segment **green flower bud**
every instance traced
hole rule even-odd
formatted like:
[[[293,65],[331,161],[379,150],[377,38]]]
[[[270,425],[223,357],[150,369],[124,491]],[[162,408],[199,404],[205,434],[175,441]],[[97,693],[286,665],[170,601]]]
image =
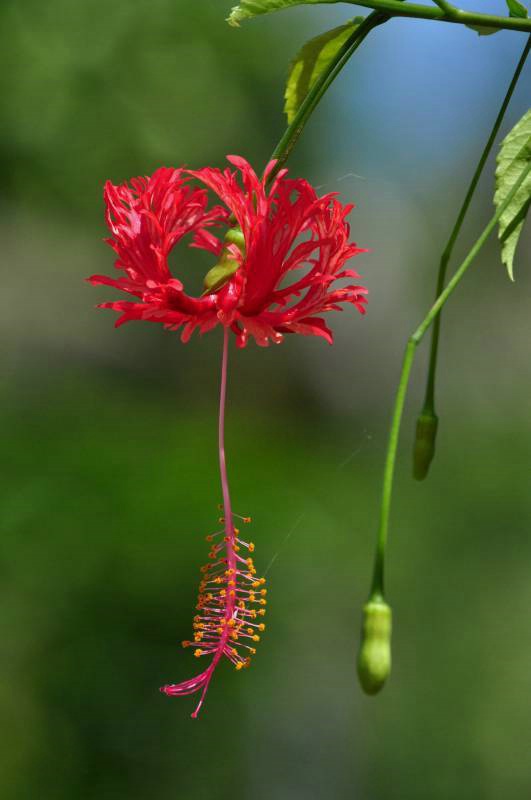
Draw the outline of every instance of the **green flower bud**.
[[[419,417],[417,423],[413,457],[413,475],[416,480],[422,480],[427,476],[431,462],[435,453],[435,446],[438,423],[438,417],[432,412],[423,412]]]
[[[391,671],[391,640],[392,618],[391,608],[382,600],[371,600],[364,606],[362,623],[361,642],[357,665],[359,681],[365,693],[371,695],[378,693],[383,687]]]
[[[243,255],[245,255],[245,239],[243,233],[239,227],[235,227],[230,229],[225,236],[225,242],[231,244],[235,244],[239,248]]]

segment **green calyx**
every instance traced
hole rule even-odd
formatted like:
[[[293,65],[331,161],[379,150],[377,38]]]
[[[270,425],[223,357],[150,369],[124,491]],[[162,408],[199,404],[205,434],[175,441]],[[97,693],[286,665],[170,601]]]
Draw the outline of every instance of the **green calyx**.
[[[430,465],[435,453],[435,447],[438,424],[438,416],[433,412],[422,412],[417,421],[416,434],[413,453],[413,475],[415,479],[420,481],[425,479],[428,473]]]
[[[203,296],[217,291],[223,287],[238,270],[240,263],[232,258],[226,246],[234,243],[245,257],[245,239],[240,227],[234,227],[229,230],[225,236],[224,241],[224,247],[219,262],[207,272],[203,283],[204,287]]]
[[[392,615],[391,608],[382,600],[371,600],[363,607],[361,642],[357,665],[358,676],[363,691],[369,695],[375,695],[382,689],[391,671],[391,643]]]
[[[204,288],[203,296],[204,295],[217,291],[225,285],[235,273],[239,267],[239,263],[229,258],[222,257],[220,262],[210,269],[206,275],[203,282]]]

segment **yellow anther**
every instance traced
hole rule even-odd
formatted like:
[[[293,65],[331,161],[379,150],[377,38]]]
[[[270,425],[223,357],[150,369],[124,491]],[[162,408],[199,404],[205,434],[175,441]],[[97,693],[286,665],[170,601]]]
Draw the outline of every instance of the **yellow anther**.
[[[267,591],[266,589],[262,589],[260,592],[260,595],[264,596],[267,595]]]
[[[267,603],[267,601],[263,598],[258,601],[261,605],[266,605]]]
[[[253,635],[253,629],[249,627],[248,629],[247,627],[247,633],[251,635],[252,633]]]
[[[260,631],[264,631],[266,626],[265,625],[264,623],[260,623],[258,626],[258,628]]]
[[[256,652],[256,648],[251,647],[250,649],[250,653],[254,655],[257,651]]]
[[[260,640],[260,636],[256,634],[252,636],[252,640],[256,642],[259,642]]]
[[[249,516],[250,517],[243,517],[243,522],[246,523],[250,523],[252,520],[253,519]]]
[[[254,543],[250,542],[248,546],[248,548],[250,552],[254,552],[255,548],[255,547]]]
[[[231,651],[232,655],[238,655],[238,650],[237,652],[236,648],[232,648]]]
[[[246,563],[250,569],[253,565],[253,559],[249,557],[246,561]]]
[[[239,552],[241,548],[237,545],[234,545],[234,550],[235,552]]]
[[[221,635],[223,633],[223,629],[222,627],[218,627],[217,629],[217,633]]]
[[[203,655],[203,651],[200,649],[196,649],[194,652],[194,656],[197,657],[201,657],[199,656]]]
[[[251,592],[249,596],[249,600],[252,602],[253,602],[257,599],[256,598],[255,594]]]
[[[253,582],[252,585],[253,588],[258,588],[261,584],[262,583],[258,580]]]
[[[237,641],[239,638],[238,633],[235,631],[234,630],[231,634],[231,638],[235,641]]]
[[[241,670],[243,668],[244,664],[243,662],[237,662],[235,665],[236,670]]]
[[[259,609],[257,613],[262,616],[264,616],[266,613],[266,609]]]
[[[227,623],[229,627],[233,628],[235,626],[236,622],[232,617]]]
[[[259,579],[261,584],[265,584],[266,583],[266,579],[262,577],[262,578]]]
[[[227,585],[230,587],[234,587],[236,586],[236,582],[233,580],[230,581],[229,580]]]
[[[234,529],[234,533],[237,535],[239,535],[240,531],[239,529],[235,527]]]
[[[234,598],[235,598],[235,591],[233,590],[231,590],[229,594],[229,597]]]

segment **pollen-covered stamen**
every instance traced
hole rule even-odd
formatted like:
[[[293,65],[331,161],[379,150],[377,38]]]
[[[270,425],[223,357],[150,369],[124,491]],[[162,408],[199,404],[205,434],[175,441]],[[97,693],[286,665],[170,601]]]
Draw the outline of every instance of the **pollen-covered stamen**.
[[[189,694],[200,689],[205,693],[214,669],[222,656],[226,657],[239,670],[250,665],[252,656],[257,652],[254,646],[260,639],[260,635],[266,628],[262,621],[257,622],[258,615],[265,615],[265,609],[256,609],[251,606],[262,602],[266,591],[263,587],[265,578],[257,579],[247,571],[236,568],[236,547],[244,548],[250,553],[254,548],[236,537],[237,530],[232,527],[232,533],[224,537],[216,547],[216,556],[220,555],[217,572],[213,575],[210,562],[201,568],[202,578],[199,585],[199,594],[196,608],[201,612],[194,616],[193,625],[194,632],[193,641],[185,640],[182,647],[194,647],[194,656],[200,658],[206,654],[214,657],[207,670],[195,679],[181,684],[165,686],[162,690],[169,695]],[[240,559],[248,569],[254,569],[252,558]],[[200,709],[201,701],[195,713]]]
[[[264,578],[256,578],[256,571],[251,554],[254,550],[254,545],[239,538],[239,531],[234,524],[235,517],[248,524],[251,518],[232,513],[225,458],[224,431],[228,346],[228,329],[225,328],[221,380],[219,423],[219,455],[223,502],[220,508],[223,514],[218,521],[224,528],[206,536],[210,546],[208,555],[209,561],[200,568],[199,594],[193,624],[193,641],[182,642],[184,647],[194,647],[194,655],[198,658],[206,654],[213,658],[206,670],[194,679],[178,684],[163,686],[161,691],[169,695],[181,695],[201,691],[200,700],[191,717],[197,717],[210,683],[214,670],[222,657],[228,658],[238,670],[248,666],[255,651],[254,644],[260,640],[260,634],[265,627],[261,621],[250,622],[265,614],[265,608],[256,609],[255,605],[265,606]]]

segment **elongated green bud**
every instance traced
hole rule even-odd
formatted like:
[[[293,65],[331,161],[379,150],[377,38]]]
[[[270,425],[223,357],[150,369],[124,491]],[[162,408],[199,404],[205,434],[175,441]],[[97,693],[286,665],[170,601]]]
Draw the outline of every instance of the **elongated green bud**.
[[[435,446],[438,424],[438,417],[432,412],[422,412],[417,421],[416,434],[413,456],[413,475],[416,480],[423,480],[427,476],[431,462],[435,453]]]
[[[363,607],[363,615],[360,648],[357,665],[359,681],[365,694],[373,695],[379,692],[383,687],[391,671],[391,644],[392,614],[390,606],[382,600],[371,600]]]
[[[223,287],[237,271],[239,267],[239,263],[232,258],[224,246],[219,262],[208,271],[204,279],[203,284],[204,288],[203,295],[212,293]],[[227,232],[224,238],[225,245],[231,244],[235,244],[245,257],[245,239],[240,227],[233,227]]]

